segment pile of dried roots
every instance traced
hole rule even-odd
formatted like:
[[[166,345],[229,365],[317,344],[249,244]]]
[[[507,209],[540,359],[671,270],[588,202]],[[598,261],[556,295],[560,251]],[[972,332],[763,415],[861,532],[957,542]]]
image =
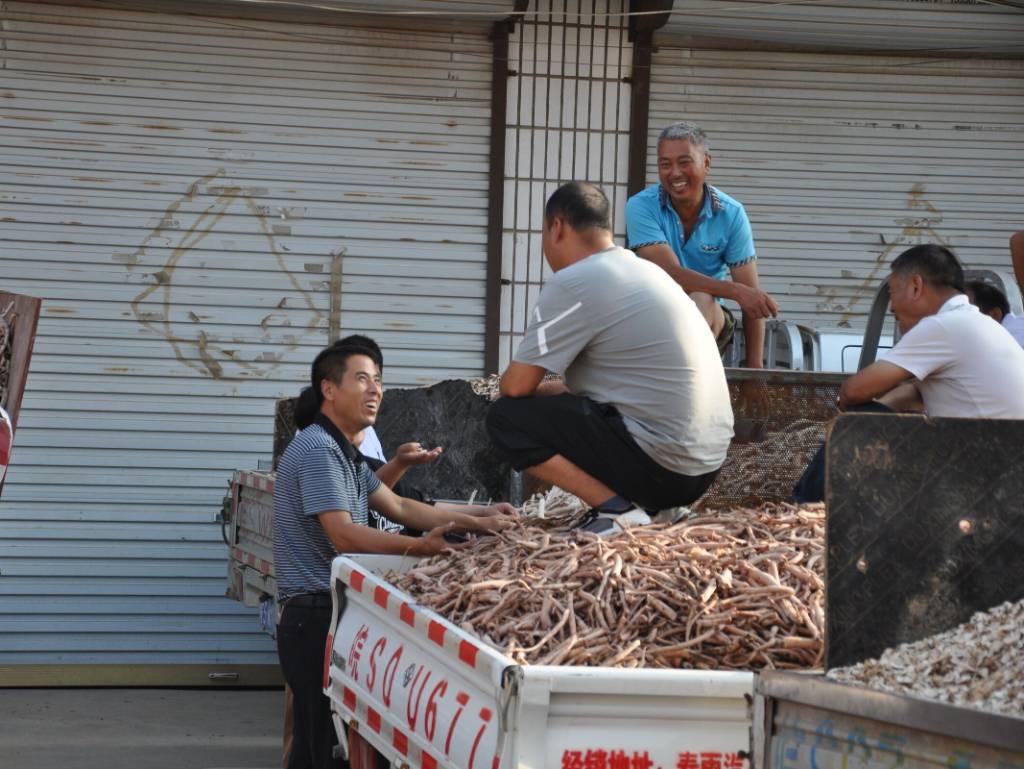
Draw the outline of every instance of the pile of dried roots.
[[[763,508],[722,511],[672,526],[656,525],[631,530],[604,540],[589,534],[564,531],[585,513],[585,504],[555,489],[542,500],[530,500],[519,525],[496,536],[481,539],[469,549],[425,560],[406,573],[389,575],[388,579],[422,603],[520,663],[637,667],[682,667],[712,669],[814,668],[822,664],[824,620],[822,583],[824,516],[823,506],[771,505]]]

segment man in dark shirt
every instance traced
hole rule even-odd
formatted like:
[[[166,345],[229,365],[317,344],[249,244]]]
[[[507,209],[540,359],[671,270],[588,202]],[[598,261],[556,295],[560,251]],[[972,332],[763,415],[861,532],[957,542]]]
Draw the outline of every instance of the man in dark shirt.
[[[336,742],[328,700],[322,692],[322,662],[331,616],[330,565],[337,552],[432,555],[454,546],[444,536],[455,531],[492,531],[505,526],[505,518],[489,507],[478,514],[435,507],[396,495],[373,474],[351,442],[364,429],[375,422],[382,395],[381,374],[371,349],[364,346],[335,344],[319,353],[312,366],[312,390],[305,397],[314,397],[320,407],[312,423],[297,434],[280,458],[274,490],[274,557],[279,599],[283,607],[277,635],[278,652],[284,677],[294,693],[294,738],[288,769],[319,769],[339,766],[331,756]],[[422,538],[373,529],[369,524],[369,506],[401,525],[427,532]]]

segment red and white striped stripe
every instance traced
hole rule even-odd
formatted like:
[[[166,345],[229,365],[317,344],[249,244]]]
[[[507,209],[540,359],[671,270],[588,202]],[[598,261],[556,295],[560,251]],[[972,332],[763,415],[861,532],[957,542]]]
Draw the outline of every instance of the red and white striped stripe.
[[[411,739],[406,732],[391,724],[380,712],[358,695],[352,688],[345,686],[342,691],[342,706],[359,725],[364,738],[381,742],[389,746],[406,760],[409,767],[425,769],[435,769],[448,763],[440,759],[425,748],[420,748],[415,739]],[[490,769],[499,769],[500,756],[493,756]]]
[[[252,553],[246,552],[237,546],[232,547],[232,559],[257,570],[265,576],[270,576],[274,573],[272,564],[265,560],[259,558]]]
[[[407,596],[370,573],[345,563],[341,568],[342,580],[353,590],[363,594],[378,606],[437,646],[443,649],[452,657],[476,671],[500,673],[506,666],[513,663],[458,629],[442,618],[415,604]]]
[[[239,470],[234,473],[233,482],[237,484],[255,488],[259,490],[273,494],[274,488],[274,477],[270,474]]]

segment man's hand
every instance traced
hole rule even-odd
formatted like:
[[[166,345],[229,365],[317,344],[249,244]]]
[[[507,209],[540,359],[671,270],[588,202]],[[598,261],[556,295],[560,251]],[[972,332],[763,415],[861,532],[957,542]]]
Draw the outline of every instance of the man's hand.
[[[457,530],[454,523],[449,523],[433,528],[417,541],[416,546],[410,550],[412,554],[423,556],[430,556],[438,554],[446,550],[461,550],[470,546],[471,542],[452,542],[445,538],[445,534],[455,534]]]
[[[751,287],[734,280],[733,284],[732,297],[740,306],[744,314],[756,319],[761,319],[778,316],[778,304],[770,295],[759,288]]]
[[[563,379],[546,379],[537,386],[534,394],[539,397],[553,396],[568,393],[568,389]]]
[[[427,451],[419,442],[408,442],[400,445],[397,449],[393,459],[406,468],[419,465],[429,464],[438,458],[443,451],[442,447],[436,447]]]
[[[916,380],[911,380],[900,384],[875,400],[897,412],[914,412],[919,413],[924,411],[924,403]]]
[[[389,488],[393,488],[404,475],[408,469],[414,466],[427,464],[434,461],[444,451],[440,446],[430,450],[424,449],[418,442],[409,442],[399,446],[391,460],[377,469],[375,473],[379,480]]]
[[[508,502],[501,502],[486,506],[471,506],[466,512],[477,517],[508,516],[518,516],[518,510]]]
[[[498,532],[514,525],[514,517],[504,512],[474,513],[466,512],[461,522],[457,522],[455,525],[470,531],[478,531],[488,533]]]

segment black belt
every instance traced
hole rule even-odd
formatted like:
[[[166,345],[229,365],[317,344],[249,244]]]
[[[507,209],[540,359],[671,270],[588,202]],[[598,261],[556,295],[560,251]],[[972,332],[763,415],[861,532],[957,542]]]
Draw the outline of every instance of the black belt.
[[[286,599],[284,603],[285,607],[322,608],[320,607],[332,608],[332,601],[331,594],[326,592],[318,593],[297,595]]]

